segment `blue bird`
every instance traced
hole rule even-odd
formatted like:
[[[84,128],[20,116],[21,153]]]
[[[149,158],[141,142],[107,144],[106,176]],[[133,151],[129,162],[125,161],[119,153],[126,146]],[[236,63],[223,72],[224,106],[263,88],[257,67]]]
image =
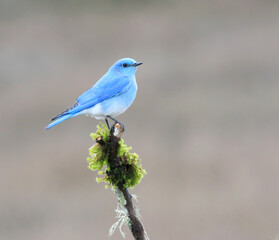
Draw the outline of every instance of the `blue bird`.
[[[73,105],[52,119],[50,124],[45,129],[49,129],[58,124],[68,119],[81,115],[88,115],[96,118],[97,119],[105,119],[109,128],[108,118],[115,122],[119,122],[114,118],[127,110],[133,102],[136,96],[137,90],[137,85],[135,75],[138,66],[142,64],[142,62],[137,62],[130,58],[123,58],[114,63],[103,77],[98,80],[94,86],[79,96]]]

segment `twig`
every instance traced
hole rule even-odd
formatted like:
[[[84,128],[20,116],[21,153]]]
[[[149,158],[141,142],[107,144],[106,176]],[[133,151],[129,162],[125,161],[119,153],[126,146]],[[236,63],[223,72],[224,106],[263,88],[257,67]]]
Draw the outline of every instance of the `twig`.
[[[127,211],[129,220],[129,226],[133,235],[136,240],[147,240],[149,239],[142,223],[140,220],[136,210],[133,204],[132,197],[127,188],[125,188],[122,186],[118,186],[118,190],[122,193],[125,200],[125,202],[124,206]],[[117,151],[119,146],[119,142],[124,131],[124,126],[119,124],[120,123],[115,123],[112,127],[110,131],[110,138],[108,142],[108,161],[111,167],[117,168],[120,167],[120,160],[117,155]]]

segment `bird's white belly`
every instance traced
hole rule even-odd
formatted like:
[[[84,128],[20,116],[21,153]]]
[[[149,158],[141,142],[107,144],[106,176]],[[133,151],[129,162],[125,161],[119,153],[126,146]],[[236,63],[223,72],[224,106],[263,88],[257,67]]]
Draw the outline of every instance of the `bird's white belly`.
[[[127,110],[132,103],[135,97],[124,94],[116,97],[111,98],[95,105],[92,107],[84,110],[80,112],[80,114],[87,115],[93,117],[97,119],[105,119],[108,115],[112,117],[115,117],[121,114]]]
[[[89,116],[94,117],[97,119],[104,119],[105,117],[104,112],[102,110],[101,103],[99,103],[90,108],[86,109],[82,111],[81,111],[79,115],[85,115]]]

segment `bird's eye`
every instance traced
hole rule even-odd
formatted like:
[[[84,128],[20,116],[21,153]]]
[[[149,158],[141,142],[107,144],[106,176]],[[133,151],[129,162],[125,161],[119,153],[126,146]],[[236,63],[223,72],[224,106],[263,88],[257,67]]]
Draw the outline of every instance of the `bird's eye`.
[[[123,67],[127,67],[127,63],[125,63],[124,62]]]

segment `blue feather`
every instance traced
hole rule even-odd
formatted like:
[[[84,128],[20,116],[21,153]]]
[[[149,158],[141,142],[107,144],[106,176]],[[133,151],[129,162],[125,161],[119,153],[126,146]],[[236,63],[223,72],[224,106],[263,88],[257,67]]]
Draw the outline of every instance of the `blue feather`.
[[[46,129],[47,130],[60,123],[72,117],[72,115],[70,114],[66,115],[65,115],[58,118],[47,126]]]

